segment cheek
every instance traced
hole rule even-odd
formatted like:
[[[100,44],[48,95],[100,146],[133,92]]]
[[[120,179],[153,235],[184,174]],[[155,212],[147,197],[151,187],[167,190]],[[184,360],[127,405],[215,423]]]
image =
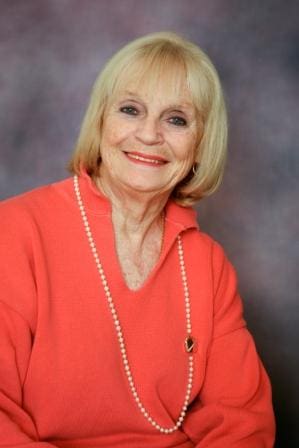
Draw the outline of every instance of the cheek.
[[[189,135],[189,136],[181,138],[183,137],[177,137],[175,141],[176,151],[176,156],[179,160],[184,161],[188,163],[193,163],[196,147],[196,139],[194,135]]]
[[[128,124],[116,119],[109,119],[103,127],[102,134],[102,141],[103,145],[112,147],[120,143],[130,137],[131,132],[131,128]]]
[[[104,130],[102,132],[102,136],[101,143],[104,149],[111,147],[118,139],[118,135],[117,137],[118,132],[115,127],[106,125]]]

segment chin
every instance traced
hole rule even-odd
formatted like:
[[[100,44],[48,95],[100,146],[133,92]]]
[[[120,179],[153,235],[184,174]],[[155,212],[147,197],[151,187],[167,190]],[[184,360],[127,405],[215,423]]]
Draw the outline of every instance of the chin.
[[[149,185],[142,184],[144,185],[142,185],[138,184],[131,184],[127,186],[128,188],[137,192],[144,193],[158,192],[158,193],[163,191],[163,188],[159,186]]]
[[[131,179],[129,182],[124,183],[124,184],[128,190],[129,189],[136,192],[143,193],[155,193],[153,192],[160,193],[165,192],[165,186],[162,185],[154,182],[145,181],[145,179],[140,179],[140,181],[136,180],[133,181],[133,183]]]

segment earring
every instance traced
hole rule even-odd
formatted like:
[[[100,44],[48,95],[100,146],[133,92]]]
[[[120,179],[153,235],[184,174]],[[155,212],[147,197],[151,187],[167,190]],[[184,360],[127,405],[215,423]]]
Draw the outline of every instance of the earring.
[[[194,163],[192,167],[192,170],[194,177],[197,173],[198,163]]]

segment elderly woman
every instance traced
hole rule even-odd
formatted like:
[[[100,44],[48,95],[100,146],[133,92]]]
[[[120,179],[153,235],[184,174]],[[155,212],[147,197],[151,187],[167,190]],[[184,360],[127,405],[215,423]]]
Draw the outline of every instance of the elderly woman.
[[[227,126],[222,91],[217,74],[210,60],[196,45],[172,33],[156,33],[133,41],[114,55],[96,81],[82,127],[76,150],[70,163],[72,177],[3,202],[0,208],[1,229],[0,422],[0,446],[32,448],[60,447],[65,448],[133,447],[268,448],[273,447],[274,429],[270,385],[242,315],[242,305],[236,289],[236,275],[221,247],[199,229],[192,205],[201,198],[214,192],[221,180],[225,158]]]

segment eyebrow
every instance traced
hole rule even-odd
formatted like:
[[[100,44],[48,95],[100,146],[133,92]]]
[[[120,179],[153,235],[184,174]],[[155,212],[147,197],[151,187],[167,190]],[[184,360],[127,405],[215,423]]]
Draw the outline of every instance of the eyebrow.
[[[175,103],[171,104],[166,108],[168,109],[172,109],[177,112],[184,111],[184,109],[191,109],[189,108],[195,109],[193,104],[189,102],[186,102],[182,103]],[[144,100],[136,93],[125,89],[124,94],[132,97],[138,100],[139,101],[144,102]]]

